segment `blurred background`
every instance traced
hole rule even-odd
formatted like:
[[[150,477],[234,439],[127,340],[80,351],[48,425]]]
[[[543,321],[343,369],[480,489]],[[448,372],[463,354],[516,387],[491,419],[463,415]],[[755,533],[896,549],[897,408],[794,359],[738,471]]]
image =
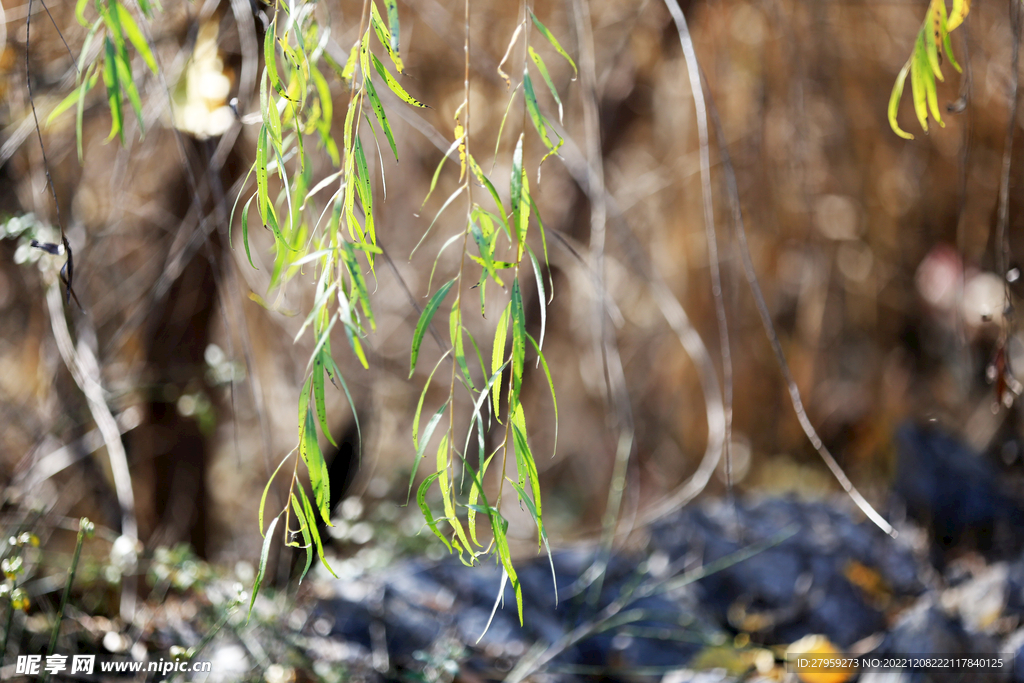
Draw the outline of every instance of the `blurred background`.
[[[1024,368],[1013,320],[1003,321],[1004,285],[996,266],[995,227],[1013,78],[1011,20],[1005,3],[977,2],[952,41],[963,75],[946,63],[938,94],[946,126],[919,131],[906,90],[898,118],[915,140],[897,138],[885,118],[891,88],[923,21],[926,3],[897,0],[682,1],[735,171],[753,261],[780,339],[813,424],[855,484],[884,512],[895,471],[894,428],[905,419],[938,420],[978,449],[996,453],[1007,468],[1021,467],[1018,407],[1007,408],[989,370],[998,357]],[[267,7],[258,2],[170,2],[149,26],[163,78],[135,64],[147,124],[143,136],[131,119],[125,146],[107,140],[109,114],[99,88],[84,103],[83,162],[77,162],[73,109],[43,128],[43,140],[75,266],[75,288],[84,310],[63,308],[80,359],[91,356],[124,442],[141,538],[150,547],[188,542],[201,557],[225,563],[259,556],[257,505],[269,475],[297,441],[296,407],[312,343],[309,334],[292,343],[312,302],[311,274],[268,293],[273,239],[250,224],[254,269],[247,262],[233,205],[255,156],[258,126],[242,123],[259,107],[256,85]],[[537,3],[535,11],[594,81],[608,206],[606,249],[607,326],[621,359],[636,435],[626,473],[622,529],[680,489],[697,470],[707,446],[708,420],[698,372],[652,296],[651,277],[660,277],[687,313],[720,373],[722,353],[711,290],[694,105],[677,31],[663,2],[594,0],[586,4],[595,55],[587,64],[573,3]],[[463,84],[462,6],[431,0],[400,0],[406,90],[431,108],[416,111],[386,94],[401,163],[372,154],[380,240],[396,268],[378,267],[372,286],[378,330],[365,339],[371,369],[360,369],[340,336],[333,347],[356,404],[329,390],[328,419],[341,448],[326,447],[339,519],[357,519],[363,506],[384,503],[418,530],[420,512],[404,504],[414,452],[410,428],[420,389],[442,350],[428,337],[415,378],[407,381],[409,344],[418,314],[405,290],[422,306],[436,254],[463,225],[461,208],[444,214],[411,260],[410,253],[459,179],[450,164],[423,208],[432,175],[449,142]],[[59,349],[48,292],[63,261],[28,247],[26,238],[57,224],[26,91],[26,3],[5,0],[0,26],[0,209],[6,222],[0,245],[0,469],[5,507],[58,517],[85,515],[115,530],[122,522],[99,424]],[[570,66],[534,34],[563,102],[565,146],[532,189],[547,228],[554,297],[547,310],[545,350],[558,395],[560,425],[556,450],[551,398],[541,369],[529,370],[525,395],[553,544],[599,536],[615,462],[619,419],[606,389],[590,273],[591,205],[586,192],[586,75],[574,82]],[[799,426],[741,269],[721,158],[712,130],[712,188],[734,373],[733,476],[737,491],[823,497],[840,490]],[[497,139],[510,94],[496,68],[521,17],[518,4],[477,0],[472,5],[471,140],[474,152],[506,197],[511,150],[523,127],[521,97]],[[71,91],[75,77],[72,59],[39,2],[33,5],[28,66],[40,121]],[[328,52],[342,62],[357,34],[362,3],[329,1],[315,9],[332,31]],[[86,37],[69,1],[46,4],[76,58]],[[1009,174],[1009,253],[1020,252],[1019,163]],[[533,336],[541,325],[539,294],[530,281],[524,292]],[[347,85],[331,75],[337,132],[348,100]],[[478,339],[491,339],[500,308],[469,323]],[[434,287],[458,270],[454,248],[438,258]],[[526,157],[532,170],[544,152],[532,130],[526,132]],[[722,466],[702,495],[724,495]],[[537,94],[552,121],[558,109],[546,89]],[[445,399],[441,389],[427,393],[429,414]],[[524,539],[533,525],[512,505],[507,516],[519,515]],[[322,158],[316,180],[333,172]],[[509,62],[523,64],[522,41]]]

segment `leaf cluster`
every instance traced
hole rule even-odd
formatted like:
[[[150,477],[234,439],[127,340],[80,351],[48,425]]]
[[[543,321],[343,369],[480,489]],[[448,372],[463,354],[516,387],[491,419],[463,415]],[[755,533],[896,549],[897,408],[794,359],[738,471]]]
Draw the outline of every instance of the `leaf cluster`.
[[[907,77],[910,75],[915,113],[923,130],[927,133],[929,112],[938,124],[944,127],[937,101],[936,80],[945,81],[941,69],[942,55],[944,51],[953,67],[960,73],[961,69],[954,56],[951,44],[950,33],[963,23],[970,9],[970,0],[953,0],[953,9],[948,15],[944,0],[931,0],[925,19],[917,35],[912,53],[898,75],[891,94],[888,109],[888,117],[890,125],[896,134],[906,139],[913,139],[913,135],[901,129],[897,121],[897,113]]]

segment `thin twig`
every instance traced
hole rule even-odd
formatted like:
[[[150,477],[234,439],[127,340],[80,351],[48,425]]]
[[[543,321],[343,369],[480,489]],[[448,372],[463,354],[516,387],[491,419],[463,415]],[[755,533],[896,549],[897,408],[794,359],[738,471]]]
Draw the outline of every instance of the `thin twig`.
[[[1007,276],[1010,248],[1008,238],[1009,187],[1013,144],[1017,116],[1019,83],[1018,67],[1019,63],[1021,16],[1020,0],[1010,0],[1009,7],[1012,35],[1011,85],[1009,95],[1009,114],[1002,163],[995,248],[998,274],[1003,281],[1004,293],[1004,307],[1002,318],[1002,334],[1004,339],[1011,328],[1010,321],[1012,310],[1009,286]]]
[[[745,276],[754,298],[766,334],[774,352],[779,369],[787,386],[793,408],[797,418],[806,436],[844,490],[865,515],[884,532],[895,538],[898,532],[876,511],[851,482],[823,442],[806,413],[799,390],[791,371],[762,292],[752,260],[746,236],[735,173],[728,152],[723,130],[713,101],[709,96],[708,101],[710,114],[717,134],[737,241],[740,250]]]
[[[726,484],[728,495],[732,496],[732,467],[731,450],[733,374],[728,326],[721,281],[720,264],[714,218],[710,171],[710,147],[706,107],[700,75],[700,69],[686,19],[676,0],[663,0],[675,23],[683,52],[696,112],[700,159],[700,172],[702,188],[702,200],[713,297],[715,305],[722,361],[724,395]]]
[[[87,344],[80,344],[77,351],[72,342],[58,288],[54,285],[47,288],[46,297],[52,329],[59,353],[77,385],[86,397],[89,410],[103,438],[114,481],[115,490],[121,511],[122,523],[121,533],[134,544],[139,540],[132,482],[120,429],[107,403],[97,360]],[[122,588],[120,612],[126,623],[130,623],[135,611],[135,600],[134,583],[126,578]]]
[[[591,574],[594,579],[587,599],[594,606],[601,592],[621,509],[628,467],[635,443],[635,426],[622,362],[616,340],[609,330],[607,299],[603,294],[605,290],[605,254],[607,207],[597,88],[596,61],[589,4],[578,0],[573,0],[572,4],[580,50],[580,67],[585,136],[590,183],[594,191],[590,198],[590,262],[593,287],[593,314],[596,354],[602,358],[608,393],[608,407],[615,417],[615,428],[619,433],[602,524],[602,539]]]

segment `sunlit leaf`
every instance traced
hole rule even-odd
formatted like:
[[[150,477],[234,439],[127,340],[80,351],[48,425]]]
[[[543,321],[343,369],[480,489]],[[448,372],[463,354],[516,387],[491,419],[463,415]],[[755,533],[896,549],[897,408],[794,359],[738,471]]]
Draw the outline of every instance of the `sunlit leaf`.
[[[897,115],[900,101],[903,92],[906,79],[910,72],[912,60],[908,60],[898,75],[893,89],[890,98],[888,109],[888,118],[891,127],[896,134],[905,139],[914,139],[913,135],[901,129],[897,120]]]
[[[410,95],[406,91],[390,73],[375,55],[371,55],[374,67],[392,91],[402,100],[407,103],[420,108],[429,108],[427,105],[417,100]]]
[[[153,74],[157,74],[157,65],[154,57],[145,38],[133,18],[124,6],[119,2],[115,2],[118,17],[122,29],[126,37],[130,40]]]
[[[512,562],[506,534],[508,526],[508,522],[499,512],[495,511],[490,518],[496,546],[500,561],[515,590],[520,624],[523,624],[523,612],[521,587]]]
[[[567,60],[574,70],[574,81],[578,76],[578,71],[574,61],[562,47],[559,42],[547,28],[536,16],[531,10],[530,15],[533,22],[536,27],[552,46],[563,58]]]
[[[390,26],[385,24],[379,12],[375,2],[371,2],[371,22],[380,42],[384,47],[399,73],[403,73],[404,65],[399,52],[398,21],[397,6],[394,0],[384,0],[388,14]]]
[[[970,0],[953,0],[953,7],[947,23],[947,30],[952,31],[962,24],[970,9]]]
[[[559,121],[563,122],[563,106],[560,98],[548,71],[547,67],[541,56],[530,45],[529,50],[529,54],[546,84],[550,92],[558,107],[559,117]]]

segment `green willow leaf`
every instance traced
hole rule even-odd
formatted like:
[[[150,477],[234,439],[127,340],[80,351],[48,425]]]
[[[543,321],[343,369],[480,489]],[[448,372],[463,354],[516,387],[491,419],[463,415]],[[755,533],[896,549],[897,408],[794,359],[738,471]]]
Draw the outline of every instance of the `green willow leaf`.
[[[266,68],[272,87],[282,96],[286,96],[286,89],[280,77],[276,61],[276,21],[267,28],[264,41],[264,57]]]
[[[557,579],[553,563],[553,558],[546,532],[542,525],[540,513],[533,504],[533,502],[526,493],[522,486],[516,482],[509,480],[510,484],[514,487],[519,496],[519,500],[525,504],[538,529],[538,535],[546,551],[552,574],[555,606],[557,607],[558,601]]]
[[[497,325],[492,350],[491,373],[498,373],[504,362],[504,351],[507,338],[507,331],[511,313],[511,303],[504,308]],[[501,380],[499,374],[497,380],[493,383],[492,394],[494,416],[500,423],[500,398]]]
[[[99,76],[99,72],[96,67],[95,63],[89,67],[86,77],[79,88],[80,94],[77,102],[76,121],[76,145],[79,162],[81,163],[83,159],[83,134],[84,110],[85,98],[87,91],[92,89],[95,85]]]
[[[927,59],[924,46],[924,36],[922,31],[918,35],[912,60],[911,75],[913,102],[916,115],[923,130],[928,133],[927,109],[928,97],[927,85],[925,79],[925,70],[930,71],[930,66],[926,63]]]
[[[513,565],[506,534],[509,523],[499,512],[494,511],[490,518],[496,546],[500,561],[515,590],[520,624],[523,625],[523,610],[521,586]]]
[[[409,379],[413,376],[424,334],[429,326],[432,319],[438,308],[450,289],[456,281],[454,278],[445,284],[431,297],[423,311],[416,326],[412,342]]]
[[[517,405],[522,383],[522,378],[525,362],[525,315],[518,278],[513,281],[510,301],[512,336],[512,379],[513,405]]]
[[[435,519],[425,498],[431,484],[440,476],[441,472],[434,472],[423,481],[418,489],[416,499],[428,526],[431,530],[444,544],[450,553],[453,550],[451,545],[438,528]]]
[[[513,417],[513,429],[514,437],[513,442],[520,478],[519,483],[522,487],[525,477],[529,477],[535,508],[536,520],[541,533],[538,534],[538,551],[541,544],[541,536],[543,529],[541,494],[539,484],[539,475],[532,452],[529,447],[525,431],[525,423],[523,419],[522,407],[518,406]]]
[[[554,422],[554,443],[552,457],[554,457],[558,439],[558,425],[559,427],[557,399],[554,385],[548,364],[539,344],[531,335],[527,334],[527,338],[531,343],[537,353],[540,364],[543,369],[550,391],[553,404]]]
[[[134,112],[139,123],[140,131],[144,128],[144,124],[141,99],[136,86],[132,78],[129,62],[120,55],[114,60],[119,82],[124,87],[124,91]]]
[[[391,48],[390,52],[397,56],[400,50],[400,25],[397,4],[396,0],[383,0],[387,11],[389,27],[391,34]],[[400,73],[402,69],[400,62],[396,64],[396,68]]]
[[[398,25],[397,5],[394,0],[384,0],[389,17],[390,27],[384,23],[375,2],[371,2],[371,20],[375,33],[391,59],[397,71],[401,74],[405,68],[399,52]]]
[[[85,8],[88,4],[88,0],[77,0],[75,8],[75,15],[77,20],[81,26],[88,26],[88,22],[85,17],[84,12]]]
[[[540,55],[530,45],[529,50],[529,54],[546,84],[550,92],[558,107],[559,117],[559,121],[562,122],[564,112],[563,105],[548,71],[546,64]]]
[[[258,512],[259,522],[259,528],[261,535],[265,535],[263,529],[265,505],[267,496],[269,492],[271,485],[280,469],[288,459],[294,453],[294,449],[289,454],[285,456],[271,475],[266,484],[262,494]]]
[[[467,387],[475,389],[466,359],[464,346],[463,329],[461,321],[461,313],[458,305],[453,305],[449,317],[449,329],[451,341],[455,354],[455,358],[458,366],[466,383]]]
[[[356,174],[355,183],[358,196],[363,207],[365,228],[370,244],[376,244],[376,235],[373,217],[373,194],[369,178],[368,163],[359,136],[354,139],[355,162]]]
[[[433,377],[440,365],[449,354],[450,350],[445,352],[435,365],[428,377],[426,383],[421,391],[414,417],[412,428],[412,436],[414,448],[419,449],[418,439],[419,429],[419,424],[422,412],[423,405]]]
[[[251,617],[252,612],[256,597],[262,584],[265,574],[269,557],[269,551],[273,536],[273,532],[281,516],[277,516],[271,521],[262,545],[260,561],[258,570],[251,593],[250,603],[246,623]]]
[[[574,81],[578,76],[578,70],[574,62],[568,54],[562,47],[559,42],[547,28],[536,16],[531,10],[530,15],[533,22],[536,27],[552,46],[563,58],[567,60],[574,70]]]
[[[505,212],[501,199],[495,187],[484,173],[472,155],[470,155],[469,160],[470,168],[477,180],[487,189],[493,200],[499,213],[501,221],[506,231],[512,239],[509,230],[508,218]]]
[[[319,558],[324,567],[336,578],[338,578],[324,556],[323,545],[318,528],[316,524],[310,524],[308,528],[312,537],[313,542],[316,547]],[[297,486],[302,501],[306,519],[311,520],[316,519],[316,515],[304,488],[300,485]]]
[[[547,133],[547,124],[544,116],[541,114],[532,82],[532,80],[527,70],[524,69],[523,77],[524,89],[527,111],[532,122],[546,148],[550,150],[554,149],[554,145],[551,141]]]
[[[388,141],[397,163],[399,159],[396,146],[392,131],[385,112],[374,87],[369,79],[365,81],[366,90],[371,106],[380,125]]]
[[[511,227],[514,239],[518,247],[517,261],[521,260],[523,251],[522,240],[525,236],[525,231],[521,229],[521,224],[528,221],[528,215],[524,217],[523,200],[524,182],[526,178],[523,166],[523,136],[521,133],[513,155],[513,161],[510,182],[510,189],[512,213]]]
[[[116,2],[117,13],[120,24],[125,36],[134,46],[154,75],[157,74],[157,64],[146,40],[135,21],[127,10],[120,2]]]
[[[410,474],[409,487],[409,494],[411,490],[421,460],[424,456],[425,448],[450,402],[446,401],[431,418],[428,422],[422,435],[422,439],[415,445],[416,449],[416,455],[412,470]],[[408,493],[407,495],[407,504],[408,502]]]
[[[108,35],[104,40],[105,56],[103,70],[103,79],[107,94],[108,106],[111,116],[111,130],[107,140],[111,140],[116,136],[120,136],[122,145],[124,141],[123,128],[123,115],[121,105],[121,91],[116,68],[117,56],[114,45]]]
[[[914,139],[913,134],[907,132],[900,128],[897,119],[897,115],[900,101],[903,93],[906,80],[912,65],[912,60],[908,60],[897,76],[889,101],[888,112],[888,117],[891,128],[897,135],[905,139]]]
[[[326,415],[324,384],[324,361],[322,356],[323,349],[314,362],[312,375],[313,381],[314,403],[321,430],[334,447],[338,449],[338,445],[331,434]]]
[[[248,215],[251,204],[257,193],[254,193],[246,203],[243,210],[242,217],[242,224],[243,242],[248,261],[251,267],[258,270],[253,263],[248,239]]]
[[[299,579],[299,585],[306,575],[311,565],[313,555],[312,551],[313,545],[309,529],[310,524],[315,524],[315,520],[307,520],[304,512],[299,502],[294,493],[290,493],[290,497],[293,510],[300,525],[300,529],[303,539],[303,547],[306,553],[306,562]]]
[[[400,99],[409,104],[421,108],[429,108],[428,106],[412,97],[390,73],[375,55],[370,54],[374,67],[389,87]]]

